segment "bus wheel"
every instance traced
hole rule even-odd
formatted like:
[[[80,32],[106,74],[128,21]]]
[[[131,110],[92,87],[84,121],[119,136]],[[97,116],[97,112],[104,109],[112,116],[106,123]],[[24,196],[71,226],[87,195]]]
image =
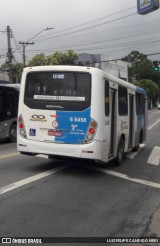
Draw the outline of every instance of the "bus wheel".
[[[115,159],[115,165],[118,166],[122,163],[123,158],[124,154],[124,139],[121,137],[119,141],[117,153],[117,157]]]
[[[17,138],[17,126],[14,122],[11,126],[9,134],[9,141],[12,142],[16,142]]]

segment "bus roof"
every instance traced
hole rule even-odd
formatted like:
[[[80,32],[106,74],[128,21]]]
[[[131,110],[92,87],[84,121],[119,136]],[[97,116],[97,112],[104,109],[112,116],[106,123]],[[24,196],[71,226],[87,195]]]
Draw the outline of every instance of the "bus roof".
[[[0,87],[11,88],[13,88],[17,90],[18,92],[20,89],[20,84],[0,84]]]

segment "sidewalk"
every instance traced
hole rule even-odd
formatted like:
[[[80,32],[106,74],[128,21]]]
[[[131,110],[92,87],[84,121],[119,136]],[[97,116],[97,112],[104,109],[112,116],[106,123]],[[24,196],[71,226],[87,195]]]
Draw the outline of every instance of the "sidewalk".
[[[156,108],[151,108],[153,109],[148,109],[148,113],[149,113],[159,110]]]

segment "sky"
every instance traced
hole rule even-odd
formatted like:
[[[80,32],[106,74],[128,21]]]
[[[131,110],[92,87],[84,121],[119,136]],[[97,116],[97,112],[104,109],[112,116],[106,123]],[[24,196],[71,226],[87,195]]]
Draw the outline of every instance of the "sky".
[[[6,30],[9,25],[12,31],[11,45],[14,58],[13,62],[22,63],[22,46],[18,42],[34,42],[34,45],[29,45],[25,48],[26,60],[28,61],[37,54],[43,53],[47,56],[57,51],[62,51],[73,50],[79,54],[83,53],[96,54],[101,54],[106,55],[107,59],[117,59],[122,58],[134,50],[147,54],[160,53],[160,9],[145,15],[141,15],[137,14],[137,0],[0,0],[0,8],[1,12],[0,19],[0,65],[6,61],[7,49],[7,35]],[[160,59],[160,55],[147,57],[152,60]],[[45,30],[47,27],[55,29]]]

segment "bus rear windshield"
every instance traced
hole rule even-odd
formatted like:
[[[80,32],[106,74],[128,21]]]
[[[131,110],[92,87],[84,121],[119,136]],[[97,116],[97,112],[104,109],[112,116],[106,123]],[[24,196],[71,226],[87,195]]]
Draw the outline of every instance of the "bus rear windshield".
[[[83,110],[90,106],[91,94],[91,76],[89,73],[71,72],[29,72],[26,79],[25,95],[24,102],[28,107],[38,109],[66,110]]]

